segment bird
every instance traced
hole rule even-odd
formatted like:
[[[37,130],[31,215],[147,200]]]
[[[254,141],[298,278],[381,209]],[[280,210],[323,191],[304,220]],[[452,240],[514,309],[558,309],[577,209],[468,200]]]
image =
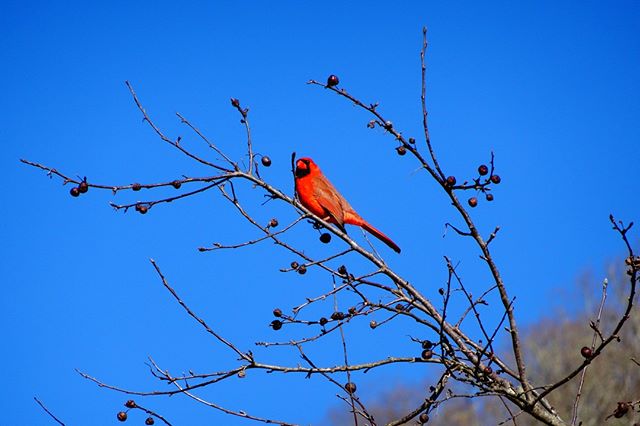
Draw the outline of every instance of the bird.
[[[311,158],[306,157],[296,160],[295,177],[295,190],[300,203],[315,215],[333,224],[346,233],[345,224],[349,224],[361,227],[376,237],[396,252],[400,254],[401,250],[390,238],[367,222],[362,218],[330,182],[317,165]]]

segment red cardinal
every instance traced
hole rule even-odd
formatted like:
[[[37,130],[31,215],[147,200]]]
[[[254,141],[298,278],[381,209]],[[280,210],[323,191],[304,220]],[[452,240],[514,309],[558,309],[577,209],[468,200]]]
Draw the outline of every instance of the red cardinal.
[[[359,226],[371,233],[399,254],[401,249],[388,237],[368,223],[360,216],[342,196],[324,175],[311,158],[301,158],[296,161],[295,178],[295,189],[300,202],[315,215],[331,223],[335,224],[342,230],[346,232],[344,225],[349,224]]]

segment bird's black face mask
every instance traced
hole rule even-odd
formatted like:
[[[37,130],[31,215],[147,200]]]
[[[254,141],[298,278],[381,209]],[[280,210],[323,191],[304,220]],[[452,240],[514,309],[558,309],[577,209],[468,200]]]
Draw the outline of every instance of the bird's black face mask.
[[[297,165],[295,170],[295,174],[296,178],[301,178],[307,176],[310,172],[309,162],[304,160],[298,160]]]

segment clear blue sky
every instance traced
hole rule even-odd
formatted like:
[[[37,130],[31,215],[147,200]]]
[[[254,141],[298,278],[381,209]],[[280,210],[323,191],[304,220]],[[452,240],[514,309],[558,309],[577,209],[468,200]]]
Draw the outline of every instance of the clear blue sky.
[[[471,243],[450,234],[442,239],[444,222],[460,223],[443,195],[410,158],[394,155],[392,140],[365,127],[369,117],[342,100],[304,82],[336,73],[347,90],[369,102],[377,101],[399,130],[420,140],[419,57],[422,25],[429,26],[428,97],[432,138],[446,172],[467,179],[495,150],[497,171],[503,177],[492,204],[482,203],[472,213],[486,235],[498,224],[503,228],[493,247],[515,303],[521,326],[530,323],[564,302],[558,298],[585,267],[599,271],[607,260],[623,254],[621,243],[608,224],[608,213],[639,222],[640,96],[640,2],[403,2],[399,9],[388,2],[189,2],[108,3],[1,2],[0,8],[0,136],[5,184],[0,225],[0,315],[3,424],[52,424],[31,399],[36,394],[69,425],[116,423],[115,414],[127,397],[98,388],[76,375],[76,367],[112,383],[141,390],[159,388],[143,365],[148,355],[174,373],[215,371],[233,366],[235,357],[211,339],[184,314],[161,287],[147,259],[153,256],[183,297],[220,332],[268,360],[297,364],[295,353],[254,349],[253,341],[299,336],[307,330],[284,330],[278,335],[268,328],[273,307],[288,309],[332,284],[313,271],[304,277],[277,272],[294,258],[268,245],[230,253],[198,253],[195,248],[215,241],[235,242],[256,236],[214,193],[155,209],[146,216],[115,213],[107,206],[112,194],[95,191],[74,200],[59,182],[17,162],[26,157],[99,183],[157,182],[187,175],[209,174],[160,142],[143,123],[122,82],[130,79],[150,114],[170,136],[183,135],[187,144],[198,143],[172,114],[180,111],[235,157],[242,154],[244,135],[228,99],[235,96],[250,108],[256,148],[274,160],[264,177],[290,192],[289,153],[312,156],[362,215],[391,236],[404,249],[400,257],[380,246],[390,263],[432,298],[445,279],[444,254],[461,262],[460,271],[473,292],[485,288],[488,278]],[[340,403],[323,380],[254,375],[207,391],[202,396],[237,409],[307,424],[320,424],[327,409]],[[383,353],[413,355],[404,330],[370,332],[365,319],[349,329],[353,360],[370,360]],[[178,424],[245,424],[179,397],[143,402]],[[365,399],[376,394],[386,383],[419,380],[428,370],[388,368],[356,379]],[[315,231],[302,227],[294,239],[318,255],[340,248],[337,242],[320,248]],[[293,213],[274,202],[262,207],[257,196],[251,205],[259,218],[291,218]],[[309,349],[324,364],[339,362],[339,345],[335,340]],[[135,201],[133,194],[119,194],[115,201]],[[138,414],[129,421],[141,425],[144,417]]]

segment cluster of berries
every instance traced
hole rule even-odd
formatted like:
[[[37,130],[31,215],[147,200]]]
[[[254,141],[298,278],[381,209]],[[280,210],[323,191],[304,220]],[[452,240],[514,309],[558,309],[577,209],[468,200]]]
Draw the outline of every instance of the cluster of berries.
[[[494,184],[496,185],[501,183],[501,178],[499,175],[491,173],[489,177],[484,178],[485,182],[481,182],[481,178],[489,174],[489,169],[487,165],[481,164],[478,168],[479,177],[474,179],[474,183],[473,187],[482,191],[485,195],[486,200],[490,202],[494,200],[494,195],[486,190],[486,186],[490,184]],[[448,176],[443,185],[449,190],[455,189],[457,181],[455,176]],[[476,207],[478,204],[478,198],[474,196],[469,198],[467,202],[470,207]],[[468,187],[464,188],[468,190]]]
[[[141,408],[132,400],[128,400],[124,405],[129,409],[125,411],[121,411],[117,413],[117,417],[118,421],[123,422],[125,422],[128,418],[128,414],[127,414],[130,409],[132,409]],[[155,420],[152,416],[148,416],[145,420],[145,425],[153,425],[155,424]]]
[[[72,188],[71,188],[70,192],[71,196],[76,197],[87,192],[89,188],[86,177],[78,184],[78,185]]]

